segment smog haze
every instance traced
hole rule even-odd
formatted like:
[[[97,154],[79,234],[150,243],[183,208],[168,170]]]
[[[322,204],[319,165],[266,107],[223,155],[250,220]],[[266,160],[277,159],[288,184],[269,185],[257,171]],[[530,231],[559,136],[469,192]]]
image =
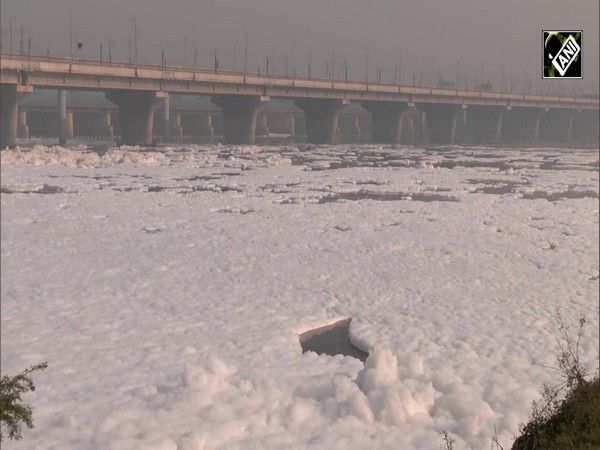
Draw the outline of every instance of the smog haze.
[[[183,0],[103,0],[2,0],[2,45],[4,53],[9,51],[12,24],[12,52],[19,52],[22,45],[26,54],[31,39],[31,54],[69,56],[71,43],[81,43],[79,58],[99,58],[102,46],[103,57],[119,61],[129,61],[137,27],[138,59],[140,63],[160,63],[163,51],[168,64],[213,68],[216,50],[220,70],[243,70],[245,43],[248,35],[247,71],[265,70],[267,58],[275,60],[275,73],[305,76],[310,62],[314,77],[325,77],[333,60],[335,78],[343,78],[347,64],[349,79],[364,79],[368,62],[370,79],[375,80],[380,69],[382,82],[393,82],[400,66],[400,83],[429,85],[441,79],[472,88],[475,83],[490,82],[495,90],[510,89],[521,92],[525,84],[534,93],[560,90],[565,94],[598,93],[599,2],[595,0],[579,0],[564,2],[555,0],[503,1],[455,0],[451,2],[427,0],[377,0],[373,2],[350,0],[205,0],[201,1]],[[545,29],[583,29],[583,80],[541,80],[541,32]]]

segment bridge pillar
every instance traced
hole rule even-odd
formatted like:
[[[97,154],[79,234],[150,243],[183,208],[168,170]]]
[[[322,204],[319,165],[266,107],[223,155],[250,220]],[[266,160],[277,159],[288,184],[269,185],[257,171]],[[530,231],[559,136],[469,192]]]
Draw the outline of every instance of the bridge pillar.
[[[258,115],[258,117],[256,129],[256,134],[269,137],[269,122],[268,118],[266,114],[262,113],[262,114]]]
[[[18,114],[18,127],[17,134],[19,138],[28,139],[29,137],[29,127],[27,123],[27,112],[25,111],[19,111]]]
[[[66,135],[67,139],[73,139],[75,135],[74,132],[74,127],[73,112],[67,112],[66,117]]]
[[[501,141],[502,137],[502,133],[504,114],[504,110],[503,112],[502,110],[498,112],[496,119],[495,132],[494,131],[493,141],[494,143],[498,143]]]
[[[166,94],[162,92],[125,90],[123,91],[110,91],[105,94],[106,99],[116,104],[119,109],[120,141],[119,145],[141,145],[148,146],[153,144],[153,119],[155,103],[156,99],[162,97],[163,99]]]
[[[540,138],[545,141],[556,142],[567,142],[571,140],[573,135],[574,115],[575,113],[571,110],[565,110],[553,109],[546,112],[543,116],[539,128]]]
[[[101,135],[106,135],[110,140],[114,139],[114,132],[112,124],[111,113],[109,112],[103,112],[101,118],[100,129]]]
[[[305,116],[307,141],[311,143],[320,144],[327,144],[336,142],[338,132],[337,119],[337,111],[341,108],[349,103],[348,100],[326,99],[300,99],[295,101],[295,105],[304,110]]]
[[[474,143],[497,143],[501,141],[503,137],[504,116],[507,108],[503,106],[473,105],[469,105],[467,112],[467,141]]]
[[[208,136],[209,142],[214,141],[215,133],[213,122],[213,115],[209,113],[201,117],[201,125],[200,123],[201,132]]]
[[[359,141],[361,140],[361,135],[360,116],[357,114],[353,116],[353,130],[354,134]]]
[[[423,104],[418,106],[426,115],[425,130],[425,140],[431,143],[452,144],[456,143],[458,138],[457,135],[458,123],[462,115],[462,105]]]
[[[58,108],[59,116],[58,127],[59,145],[64,146],[67,142],[67,112],[66,91],[62,89],[58,89]]]
[[[231,94],[224,94],[211,97],[211,101],[215,104],[223,109],[224,125],[225,143],[230,144],[254,144],[256,132],[256,120],[258,108],[270,99],[266,96],[255,96]]]
[[[162,130],[163,134],[162,139],[163,137],[163,142],[170,142],[170,97],[168,93],[163,97],[162,114],[162,118],[163,126]]]
[[[32,87],[27,85],[16,85],[0,84],[0,150],[7,148],[15,148],[17,141],[18,115],[18,100],[32,91]]]
[[[166,126],[171,128],[177,142],[182,142],[183,140],[184,132],[181,119],[181,114],[174,114],[171,118],[170,123]]]
[[[572,134],[574,119],[574,113],[571,111],[568,116],[568,122],[566,127],[565,140],[569,143],[572,139]]]
[[[293,114],[289,114],[288,117],[288,133],[291,137],[295,137],[296,133],[295,128],[295,117]]]
[[[401,139],[404,112],[408,106],[406,103],[402,103],[379,101],[366,101],[361,104],[364,108],[371,112],[372,128],[372,141],[376,143],[400,144]]]
[[[582,142],[590,142],[598,144],[599,138],[600,124],[599,111],[587,110],[582,110],[573,114],[574,116],[572,135],[572,139]]]

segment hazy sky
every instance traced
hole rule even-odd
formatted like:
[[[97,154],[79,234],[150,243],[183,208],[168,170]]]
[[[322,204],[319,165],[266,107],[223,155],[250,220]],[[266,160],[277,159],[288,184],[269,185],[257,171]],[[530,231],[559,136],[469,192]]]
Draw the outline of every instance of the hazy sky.
[[[370,78],[375,80],[377,67],[381,68],[383,81],[391,82],[401,52],[401,75],[403,84],[419,83],[428,84],[431,77],[455,81],[458,73],[461,86],[466,76],[469,87],[482,77],[500,88],[503,73],[508,90],[512,79],[516,91],[521,91],[525,80],[531,83],[533,92],[558,88],[557,80],[541,80],[541,30],[546,29],[583,29],[584,79],[575,81],[562,80],[560,86],[567,91],[598,92],[599,42],[599,0],[506,0],[502,1],[468,0],[188,0],[1,0],[1,16],[3,52],[9,49],[9,22],[12,17],[14,53],[19,50],[20,26],[24,24],[25,50],[30,36],[32,53],[68,56],[70,37],[70,10],[78,42],[84,44],[79,56],[100,58],[100,44],[106,59],[110,37],[113,59],[127,61],[129,53],[129,36],[133,40],[134,18],[138,31],[138,62],[159,62],[164,49],[168,64],[193,64],[192,37],[194,27],[199,66],[211,68],[215,44],[221,69],[233,68],[235,50],[237,70],[243,69],[245,32],[248,34],[248,69],[265,71],[266,57],[275,53],[276,73],[285,73],[285,56],[287,52],[289,73],[295,67],[298,74],[305,75],[310,59],[313,76],[325,76],[326,63],[330,65],[334,46],[335,77],[342,78],[346,58],[351,78],[364,80],[368,47]]]

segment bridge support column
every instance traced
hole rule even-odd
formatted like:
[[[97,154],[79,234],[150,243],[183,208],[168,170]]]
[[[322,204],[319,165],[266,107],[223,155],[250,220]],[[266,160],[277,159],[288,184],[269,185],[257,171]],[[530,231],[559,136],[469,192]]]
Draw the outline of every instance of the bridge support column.
[[[183,141],[183,125],[181,125],[181,114],[174,114],[169,124],[167,124],[167,128],[171,127],[170,128],[174,131],[173,132],[178,143]],[[169,134],[170,136],[170,131]]]
[[[58,106],[59,116],[58,127],[59,145],[64,146],[67,142],[67,124],[66,91],[62,89],[58,89]]]
[[[269,137],[269,122],[268,117],[265,113],[258,115],[258,117],[256,129],[256,134]]]
[[[419,107],[426,115],[426,132],[429,143],[449,144],[451,145],[456,143],[458,139],[457,133],[458,123],[462,114],[462,105],[421,104]]]
[[[360,121],[360,117],[358,114],[353,116],[353,132],[356,137],[360,142],[361,139],[361,130]]]
[[[213,122],[213,117],[211,113],[207,114],[203,117],[202,128],[208,137],[209,141],[210,142],[214,141],[215,134]]]
[[[502,132],[504,115],[504,111],[500,111],[497,115],[496,122],[495,131],[492,142],[497,143],[501,142],[502,136]]]
[[[111,113],[109,112],[104,112],[106,113],[102,113],[101,122],[100,128],[101,134],[107,136],[110,140],[114,139],[114,132],[112,124]]]
[[[583,110],[574,113],[574,117],[572,135],[572,139],[582,142],[588,142],[595,143],[596,147],[599,141],[600,119],[598,110]]]
[[[326,99],[300,99],[295,101],[295,105],[304,111],[305,115],[307,142],[318,144],[328,144],[336,142],[337,127],[337,111],[341,108],[349,103],[348,100]]]
[[[120,141],[120,145],[139,145],[150,146],[153,142],[153,117],[156,98],[164,98],[165,92],[124,90],[126,91],[110,91],[105,94],[106,98],[117,105],[119,109]]]
[[[296,133],[295,128],[295,117],[293,114],[289,114],[288,117],[288,133],[290,136],[291,137],[295,137]]]
[[[467,137],[466,141],[473,143],[498,143],[503,139],[504,125],[504,116],[506,113],[506,107],[502,106],[473,105],[469,105],[467,111],[466,118],[467,124],[466,129]]]
[[[170,142],[170,97],[168,93],[164,96],[163,101],[162,110],[163,134],[162,139],[163,137],[163,142]]]
[[[230,144],[254,144],[256,132],[256,120],[258,108],[270,99],[266,96],[253,96],[232,94],[230,95],[225,94],[212,97],[211,101],[215,104],[223,109],[224,123],[225,143]]]
[[[541,140],[553,142],[567,142],[572,140],[574,120],[574,112],[570,110],[551,109],[544,114],[541,120],[539,133]]]
[[[23,111],[19,111],[18,116],[18,127],[17,134],[19,138],[28,139],[29,137],[29,127],[27,123],[27,112]]]
[[[366,101],[361,104],[364,108],[371,112],[372,128],[372,141],[376,143],[400,144],[401,140],[404,112],[407,108],[407,104],[402,103],[379,101]]]
[[[74,127],[73,112],[67,112],[66,117],[66,135],[67,139],[73,139],[75,135],[74,132]]]
[[[539,141],[540,131],[541,120],[542,116],[542,112],[539,112],[535,115],[534,120],[533,127],[530,139],[532,143],[533,142],[536,143]]]
[[[572,139],[572,135],[574,119],[574,113],[571,111],[568,116],[568,121],[566,126],[565,141],[570,142]]]
[[[18,104],[19,99],[32,91],[32,87],[27,85],[16,85],[0,84],[0,150],[7,148],[15,148],[17,141]]]

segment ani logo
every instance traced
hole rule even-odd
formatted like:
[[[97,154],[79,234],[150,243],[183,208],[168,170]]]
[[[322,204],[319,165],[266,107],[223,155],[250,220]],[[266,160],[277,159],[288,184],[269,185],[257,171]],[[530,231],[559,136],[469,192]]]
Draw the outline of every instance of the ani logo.
[[[543,57],[543,71],[542,78],[569,78],[582,79],[582,31],[542,31]]]

